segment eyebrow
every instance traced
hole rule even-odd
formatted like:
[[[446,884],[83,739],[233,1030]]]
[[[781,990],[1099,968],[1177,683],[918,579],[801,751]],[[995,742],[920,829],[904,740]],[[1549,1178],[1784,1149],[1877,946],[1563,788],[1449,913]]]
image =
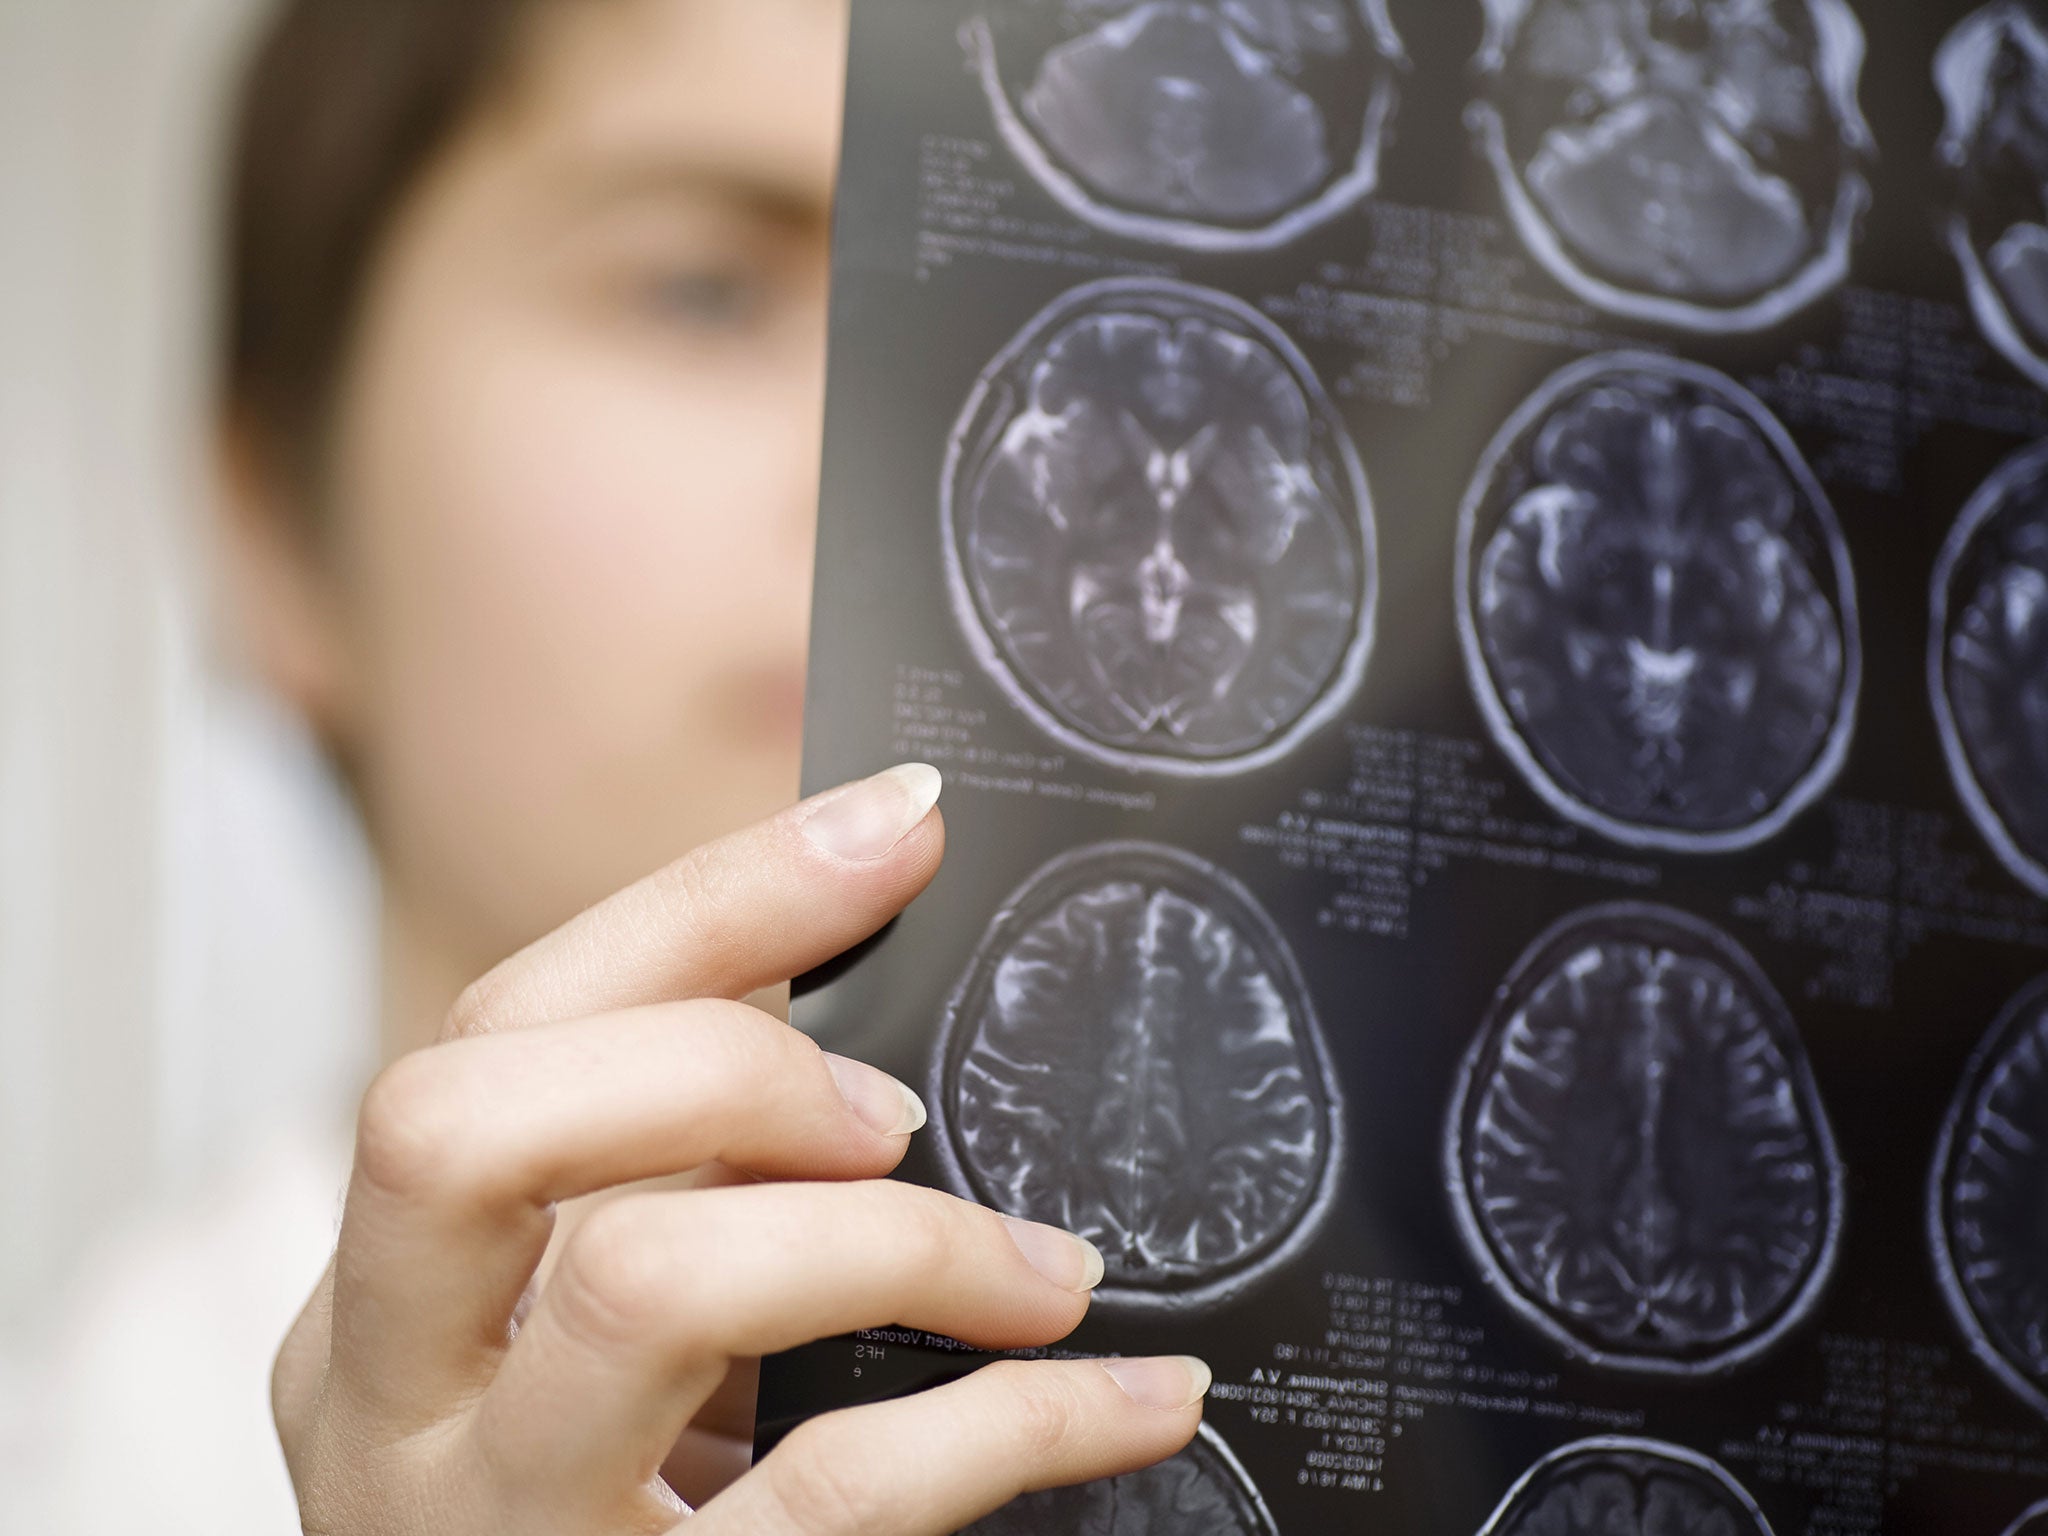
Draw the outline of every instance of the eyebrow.
[[[583,210],[646,199],[710,198],[732,204],[777,223],[808,226],[829,220],[833,198],[831,181],[820,182],[802,170],[766,157],[699,155],[664,151],[587,156],[570,161],[559,180],[570,202]]]

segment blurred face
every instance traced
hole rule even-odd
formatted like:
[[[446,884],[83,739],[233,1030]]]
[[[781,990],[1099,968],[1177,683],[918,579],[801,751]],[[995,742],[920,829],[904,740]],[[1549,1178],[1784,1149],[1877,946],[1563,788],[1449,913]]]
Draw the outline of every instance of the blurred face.
[[[825,342],[827,227],[839,117],[844,17],[838,0],[558,0],[541,8],[515,76],[441,159],[408,204],[382,254],[340,403],[328,517],[337,534],[329,569],[343,661],[335,728],[355,758],[395,908],[457,962],[477,969],[699,842],[784,804],[796,791]]]

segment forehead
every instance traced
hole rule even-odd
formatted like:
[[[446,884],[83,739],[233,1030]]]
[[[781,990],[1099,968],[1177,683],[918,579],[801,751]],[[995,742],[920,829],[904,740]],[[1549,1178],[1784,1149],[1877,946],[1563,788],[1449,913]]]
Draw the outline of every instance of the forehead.
[[[532,17],[496,126],[555,159],[594,167],[678,156],[715,161],[750,180],[781,186],[798,195],[829,187],[834,168],[842,94],[847,0],[545,0]]]

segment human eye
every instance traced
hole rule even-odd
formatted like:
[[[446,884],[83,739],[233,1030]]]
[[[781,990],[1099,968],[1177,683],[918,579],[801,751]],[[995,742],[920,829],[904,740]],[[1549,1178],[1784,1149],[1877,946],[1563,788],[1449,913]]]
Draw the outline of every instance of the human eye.
[[[659,266],[646,272],[635,285],[635,307],[649,320],[665,326],[712,333],[747,332],[765,323],[773,299],[759,275],[734,264]]]

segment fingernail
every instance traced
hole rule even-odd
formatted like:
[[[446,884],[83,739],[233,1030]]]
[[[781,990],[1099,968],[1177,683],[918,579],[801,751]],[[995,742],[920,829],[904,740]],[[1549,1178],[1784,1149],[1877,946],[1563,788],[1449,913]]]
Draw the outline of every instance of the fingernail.
[[[1098,1249],[1084,1238],[1060,1228],[1005,1216],[1003,1220],[1015,1244],[1032,1267],[1048,1280],[1066,1290],[1077,1293],[1091,1292],[1102,1280],[1105,1269],[1104,1260]]]
[[[828,1053],[824,1060],[843,1096],[862,1120],[880,1134],[893,1137],[912,1134],[927,1124],[928,1114],[922,1099],[899,1079],[866,1064]]]
[[[928,765],[910,763],[847,787],[823,801],[802,825],[806,835],[816,846],[834,857],[855,862],[873,861],[888,854],[927,817],[940,798],[944,780],[938,770]]]
[[[1157,1357],[1136,1359],[1108,1359],[1100,1362],[1103,1369],[1134,1402],[1146,1407],[1166,1411],[1181,1411],[1205,1398],[1213,1379],[1213,1373],[1206,1363],[1194,1357]]]

